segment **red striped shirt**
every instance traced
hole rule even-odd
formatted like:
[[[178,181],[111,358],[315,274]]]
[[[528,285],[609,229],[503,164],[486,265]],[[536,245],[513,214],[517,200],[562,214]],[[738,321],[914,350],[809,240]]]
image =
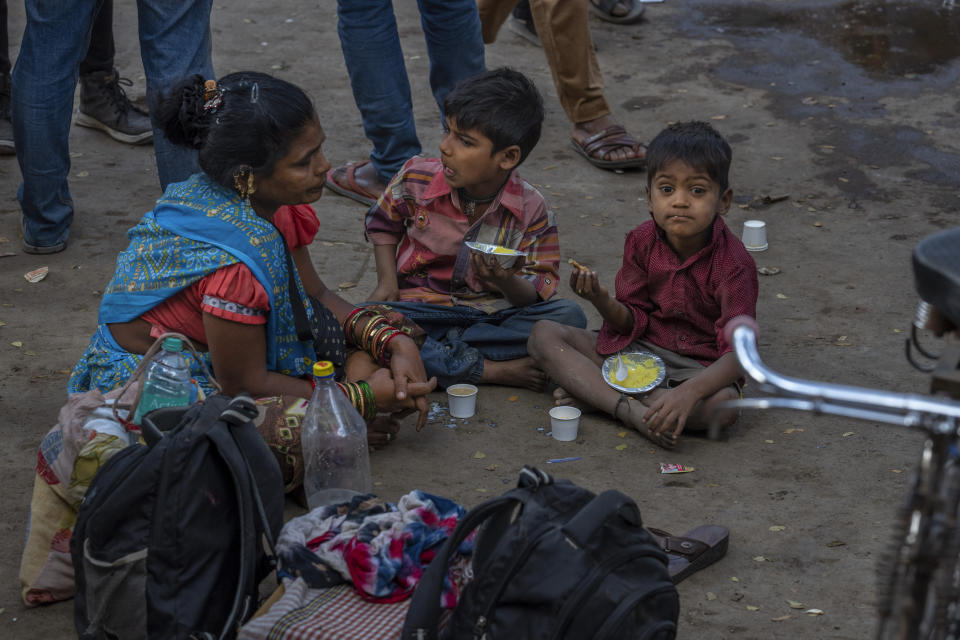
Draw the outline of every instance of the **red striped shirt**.
[[[540,192],[513,172],[480,219],[471,225],[460,209],[458,197],[444,179],[441,160],[413,157],[399,172],[366,217],[367,238],[376,245],[397,245],[397,271],[401,300],[446,305],[461,304],[488,311],[505,308],[510,304],[498,293],[486,290],[469,268],[469,250],[464,244],[465,239],[488,243],[527,252],[527,265],[517,274],[532,282],[543,300],[550,299],[557,291],[560,254],[556,221]]]
[[[633,314],[634,324],[630,334],[619,334],[604,322],[598,337],[597,352],[604,355],[617,352],[635,340],[642,339],[708,365],[732,349],[723,336],[723,329],[729,320],[739,315],[755,317],[758,294],[758,278],[754,261],[741,242],[728,228],[721,217],[717,215],[710,242],[701,250],[682,263],[666,241],[664,234],[651,219],[629,232],[625,242],[623,264],[615,279],[616,299],[627,306]]]

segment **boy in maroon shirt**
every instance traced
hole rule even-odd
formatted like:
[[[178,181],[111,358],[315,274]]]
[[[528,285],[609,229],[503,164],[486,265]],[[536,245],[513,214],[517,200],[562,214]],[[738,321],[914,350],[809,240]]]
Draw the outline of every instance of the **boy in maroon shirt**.
[[[652,220],[642,223],[627,235],[622,266],[615,279],[615,298],[600,283],[597,273],[585,268],[575,268],[570,281],[573,291],[594,305],[604,320],[599,333],[546,321],[536,323],[527,346],[530,353],[559,387],[554,393],[557,405],[576,404],[602,409],[664,448],[672,448],[683,429],[705,430],[721,402],[739,397],[739,367],[722,331],[727,322],[738,315],[755,316],[758,287],[755,263],[738,238],[729,230],[721,217],[728,211],[733,195],[727,179],[732,154],[729,145],[710,125],[700,122],[672,124],[650,143],[647,154],[647,203]],[[635,397],[618,392],[605,382],[600,368],[608,355],[637,350],[650,351],[663,358],[667,368],[665,380],[654,390]],[[736,409],[723,409],[717,419],[722,426],[730,426],[738,418]]]

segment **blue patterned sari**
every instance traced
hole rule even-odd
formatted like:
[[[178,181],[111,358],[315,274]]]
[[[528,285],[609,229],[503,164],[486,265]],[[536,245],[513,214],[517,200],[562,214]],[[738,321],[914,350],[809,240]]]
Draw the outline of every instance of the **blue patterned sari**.
[[[131,243],[118,257],[115,273],[105,290],[99,312],[99,327],[68,381],[68,393],[80,392],[95,388],[105,392],[124,384],[143,356],[125,351],[117,345],[106,325],[135,319],[195,282],[222,267],[241,262],[248,267],[269,296],[270,310],[267,321],[266,366],[268,370],[294,376],[307,374],[315,356],[312,343],[298,340],[289,291],[290,281],[283,238],[271,222],[258,216],[247,201],[200,173],[183,182],[170,185],[153,210],[127,233]],[[207,392],[211,390],[199,364],[191,358],[194,377]],[[294,273],[294,281],[302,300],[308,300],[298,274]],[[313,314],[312,305],[303,305],[309,320]],[[209,367],[209,354],[203,354]]]

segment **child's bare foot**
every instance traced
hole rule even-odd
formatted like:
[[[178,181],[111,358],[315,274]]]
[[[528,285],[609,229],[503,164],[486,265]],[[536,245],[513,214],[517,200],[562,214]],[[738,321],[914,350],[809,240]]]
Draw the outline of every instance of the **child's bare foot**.
[[[480,382],[520,387],[538,391],[545,391],[548,381],[547,376],[532,357],[527,356],[519,359],[500,361],[485,360]]]
[[[655,444],[666,449],[673,449],[677,443],[677,436],[673,433],[663,433],[653,434],[642,419],[647,409],[638,399],[628,397],[625,402],[619,402],[615,410],[615,417],[629,427],[634,429]]]
[[[593,413],[599,410],[595,407],[578,399],[561,387],[557,387],[553,393],[556,406],[572,406],[578,408],[584,413]]]

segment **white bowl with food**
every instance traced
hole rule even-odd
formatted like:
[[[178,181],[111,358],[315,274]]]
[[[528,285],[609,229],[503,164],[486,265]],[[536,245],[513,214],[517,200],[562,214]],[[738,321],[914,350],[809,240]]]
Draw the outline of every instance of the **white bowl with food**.
[[[525,258],[528,254],[525,252],[510,248],[481,242],[468,241],[464,243],[471,251],[488,256],[494,256],[502,268],[509,269],[513,267],[519,258]]]
[[[647,351],[636,351],[632,352],[623,352],[607,357],[602,366],[602,375],[607,384],[615,389],[628,394],[634,394],[645,393],[657,387],[663,382],[666,372],[665,364],[659,356]]]

